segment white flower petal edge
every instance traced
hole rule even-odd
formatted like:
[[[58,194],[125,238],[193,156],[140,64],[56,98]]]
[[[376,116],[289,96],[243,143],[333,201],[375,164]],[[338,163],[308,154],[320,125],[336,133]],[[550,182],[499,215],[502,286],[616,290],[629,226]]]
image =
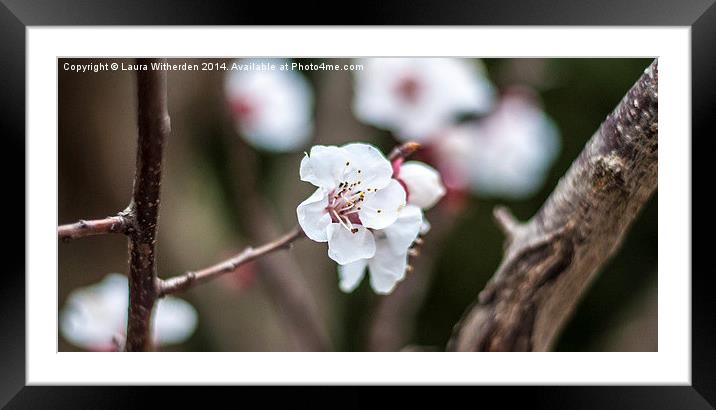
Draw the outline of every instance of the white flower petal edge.
[[[345,171],[345,164],[350,162],[349,153],[342,148],[335,146],[330,146],[316,145],[311,148],[310,153],[303,157],[300,166],[300,179],[321,188],[328,189],[333,189],[339,184],[339,180],[343,175]]]
[[[445,194],[446,190],[441,180],[440,174],[433,168],[421,162],[415,161],[408,161],[401,165],[399,172],[399,179],[404,182],[409,192],[408,201],[411,204],[416,205],[423,209],[428,209],[434,206]]]
[[[328,204],[328,192],[322,188],[318,188],[311,196],[298,205],[297,210],[297,216],[299,223],[307,237],[318,242],[328,242],[327,229],[331,222],[331,216],[325,211]]]
[[[361,175],[355,175],[356,178],[361,180],[364,188],[373,190],[384,188],[390,183],[393,172],[391,164],[379,150],[371,145],[360,143],[353,143],[342,146],[350,155],[355,167],[354,172],[361,171]]]
[[[397,221],[382,231],[385,235],[385,239],[393,251],[398,254],[405,253],[419,235],[424,222],[423,213],[419,207],[412,205],[408,205],[400,211]],[[377,243],[382,245],[382,240]]]
[[[403,280],[405,276],[407,265],[407,252],[395,254],[391,251],[390,246],[379,246],[374,257],[370,259],[364,259],[345,265],[338,265],[338,271],[340,280],[338,285],[343,292],[349,293],[355,290],[364,277],[366,268],[370,270],[370,276],[369,280],[371,287],[375,293],[383,295],[390,294],[399,282]]]
[[[385,295],[392,293],[397,284],[404,279],[407,267],[407,252],[399,254],[394,254],[389,246],[381,246],[376,251],[375,257],[369,260],[368,264],[370,272],[370,284],[375,293]]]
[[[346,229],[340,224],[336,223],[332,223],[327,227],[328,243],[329,248],[328,253],[329,257],[341,265],[349,264],[358,260],[373,257],[376,251],[376,247],[374,237],[372,232],[362,226],[356,226],[351,230]]]
[[[355,290],[365,276],[365,270],[368,264],[368,259],[362,259],[352,263],[338,266],[339,282],[339,288],[344,292],[349,293]]]
[[[128,281],[125,275],[113,273],[107,275],[101,282],[71,291],[60,314],[60,332],[68,342],[88,350],[111,350],[113,337],[126,331],[128,301]],[[183,342],[195,331],[199,316],[190,304],[178,298],[169,296],[158,301],[153,323],[153,333],[158,344],[171,344]]]

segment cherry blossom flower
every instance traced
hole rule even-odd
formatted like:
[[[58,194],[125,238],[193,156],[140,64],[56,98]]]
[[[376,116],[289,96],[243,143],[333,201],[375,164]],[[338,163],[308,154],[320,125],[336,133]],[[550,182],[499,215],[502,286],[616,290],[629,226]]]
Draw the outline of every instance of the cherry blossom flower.
[[[376,246],[373,231],[386,228],[397,220],[399,211],[406,205],[406,194],[400,183],[391,178],[393,171],[390,163],[377,148],[367,144],[355,143],[342,146],[314,146],[303,159],[300,166],[300,178],[317,186],[317,190],[297,207],[297,215],[299,223],[308,238],[318,242],[328,242],[328,256],[339,264],[346,264],[375,256]]]
[[[257,148],[275,152],[293,151],[302,147],[307,143],[313,130],[312,110],[313,106],[313,93],[307,81],[299,72],[288,70],[279,70],[284,60],[255,60],[254,62],[270,62],[276,69],[256,70],[232,70],[226,78],[225,90],[237,130],[248,143]],[[241,60],[239,64],[248,64],[254,60]]]
[[[113,338],[117,335],[123,335],[126,331],[128,307],[128,281],[126,276],[114,273],[108,275],[99,283],[86,287],[77,289],[70,293],[60,315],[60,331],[65,339],[76,346],[95,351],[114,351]],[[153,336],[156,343],[163,345],[181,343],[194,333],[197,323],[197,313],[189,303],[174,297],[168,296],[158,301],[153,317]]]
[[[559,132],[552,120],[543,112],[534,96],[523,90],[512,90],[504,95],[492,114],[477,122],[457,126],[444,133],[439,143],[434,147],[438,155],[439,168],[444,175],[448,187],[458,189],[465,187],[480,195],[490,197],[502,197],[516,199],[531,196],[544,182],[548,169],[555,159],[560,147]]]
[[[391,131],[401,140],[423,142],[435,136],[435,133],[448,126],[461,114],[478,114],[487,112],[491,108],[494,94],[493,86],[485,76],[482,64],[479,60],[448,58],[375,58],[361,60],[356,64],[362,64],[365,69],[355,72],[355,91],[353,107],[356,116],[362,121]]]
[[[425,234],[429,228],[429,224],[423,215],[422,209],[426,209],[435,205],[444,195],[446,191],[436,170],[424,163],[412,161],[401,164],[402,158],[394,162],[394,177],[398,180],[406,191],[408,199],[408,205],[400,209],[397,220],[391,225],[381,230],[374,231],[375,243],[375,253],[373,257],[359,260],[349,264],[338,266],[339,279],[339,288],[345,292],[351,292],[357,287],[364,277],[366,268],[370,271],[370,286],[378,294],[390,294],[397,284],[404,279],[408,265],[408,251],[420,233]]]

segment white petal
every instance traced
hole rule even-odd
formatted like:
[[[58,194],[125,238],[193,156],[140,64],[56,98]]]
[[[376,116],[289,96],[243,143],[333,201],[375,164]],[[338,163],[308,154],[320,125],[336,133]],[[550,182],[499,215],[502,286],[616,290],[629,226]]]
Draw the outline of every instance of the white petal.
[[[318,188],[311,196],[298,205],[296,210],[299,224],[308,238],[318,242],[328,242],[327,229],[331,222],[331,218],[326,209],[328,205],[328,192],[322,188]]]
[[[393,252],[398,253],[404,253],[416,239],[420,231],[423,224],[423,215],[420,208],[413,205],[408,205],[400,210],[397,221],[383,230],[387,241]]]
[[[328,252],[329,257],[341,265],[349,264],[361,259],[372,258],[376,250],[373,234],[363,226],[354,226],[355,232],[352,232],[341,225],[337,223],[332,223],[327,227],[329,251]]]
[[[367,259],[362,259],[352,263],[338,266],[338,272],[340,280],[339,282],[339,286],[342,291],[348,293],[353,291],[361,282],[364,276],[368,261]]]
[[[192,335],[196,328],[198,320],[196,310],[186,301],[173,297],[166,297],[159,301],[154,316],[154,321],[153,328],[155,341],[160,344],[174,344],[183,342]]]
[[[386,186],[390,182],[393,172],[391,164],[377,148],[371,145],[362,143],[354,143],[341,146],[351,154],[351,163],[355,170],[354,178],[361,181],[361,186],[365,189],[369,188],[374,189],[380,189]]]
[[[376,229],[383,229],[395,222],[398,216],[398,212],[406,203],[406,196],[405,191],[398,181],[391,179],[390,183],[384,188],[375,193],[367,193],[362,204],[359,213],[359,217],[363,225],[369,228]]]
[[[318,145],[312,147],[310,153],[302,159],[300,167],[300,180],[309,182],[316,186],[330,190],[338,186],[340,179],[345,172],[347,165],[350,161],[350,154],[342,148],[334,146],[326,146]]]
[[[435,205],[445,194],[446,190],[443,184],[439,173],[433,168],[421,162],[415,161],[410,161],[405,163],[400,167],[399,178],[406,184],[408,192],[408,203],[416,205],[423,209],[428,209]]]
[[[61,334],[66,340],[75,345],[90,350],[105,350],[111,347],[113,336],[125,331],[128,303],[128,282],[126,276],[118,274],[109,274],[99,283],[72,291],[68,297],[60,315],[59,325]]]
[[[370,284],[374,291],[379,294],[387,294],[391,293],[399,281],[401,281],[405,276],[407,265],[407,253],[395,253],[391,251],[390,247],[384,244],[377,247],[375,257],[370,259],[368,263],[370,272]]]

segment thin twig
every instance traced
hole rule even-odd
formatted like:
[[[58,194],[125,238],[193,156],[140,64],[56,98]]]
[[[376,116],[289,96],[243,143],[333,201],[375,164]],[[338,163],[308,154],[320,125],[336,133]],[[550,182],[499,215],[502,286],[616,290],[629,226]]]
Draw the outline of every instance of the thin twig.
[[[163,148],[170,132],[170,122],[167,105],[166,71],[150,69],[152,64],[164,61],[156,59],[137,59],[138,65],[146,65],[149,69],[137,71],[138,121],[138,138],[135,179],[130,213],[134,220],[134,228],[129,235],[129,283],[130,291],[126,347],[126,351],[146,351],[152,349],[151,332],[151,315],[157,296],[156,237],[160,196]]]
[[[102,219],[94,220],[80,220],[76,223],[63,225],[59,226],[57,230],[59,239],[65,242],[75,239],[90,236],[113,233],[119,233],[126,234],[131,226],[130,221],[122,215],[117,215]]]
[[[298,262],[292,253],[283,253],[270,258],[262,258],[259,262],[260,273],[258,279],[274,305],[283,322],[287,336],[297,351],[328,351],[333,349],[325,322],[321,316],[315,299],[314,290],[309,286]],[[255,186],[260,179],[257,173],[256,154],[244,145],[231,150],[233,155],[231,163],[234,168],[237,186],[236,192],[239,214],[244,220],[251,237],[260,241],[268,241],[277,236],[281,231],[273,206],[260,195],[260,187]]]
[[[187,290],[197,285],[211,280],[223,275],[233,273],[242,265],[263,256],[279,250],[289,248],[293,242],[303,237],[304,234],[300,227],[296,227],[284,236],[272,242],[263,245],[256,248],[248,247],[233,257],[202,270],[189,272],[183,275],[159,281],[159,297]]]
[[[471,351],[544,351],[549,349],[578,301],[604,264],[617,250],[632,222],[657,187],[658,137],[658,62],[654,61],[596,132],[537,214],[527,223],[519,224],[505,212],[498,210],[495,216],[508,236],[504,259],[496,273],[455,328],[447,350]]]
[[[498,226],[502,232],[508,240],[512,240],[516,236],[517,230],[521,227],[519,222],[508,208],[503,206],[496,206],[493,211],[493,216]]]

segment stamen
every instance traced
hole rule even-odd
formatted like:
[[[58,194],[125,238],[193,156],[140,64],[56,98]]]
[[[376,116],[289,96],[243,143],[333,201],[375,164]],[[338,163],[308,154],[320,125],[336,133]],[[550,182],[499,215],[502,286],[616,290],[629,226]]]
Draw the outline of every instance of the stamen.
[[[353,225],[348,217],[344,216],[346,222],[349,227],[350,231],[351,230],[354,228]]]
[[[340,224],[345,228],[350,230],[351,228],[347,225],[344,222],[341,218],[339,214],[334,210],[331,210],[334,214]]]
[[[346,203],[351,204],[353,203],[350,199],[345,197],[342,192],[341,197]]]
[[[351,209],[351,208],[356,205],[353,203],[351,203],[345,207],[342,208],[338,210],[338,212],[343,213],[343,211],[345,211]]]

